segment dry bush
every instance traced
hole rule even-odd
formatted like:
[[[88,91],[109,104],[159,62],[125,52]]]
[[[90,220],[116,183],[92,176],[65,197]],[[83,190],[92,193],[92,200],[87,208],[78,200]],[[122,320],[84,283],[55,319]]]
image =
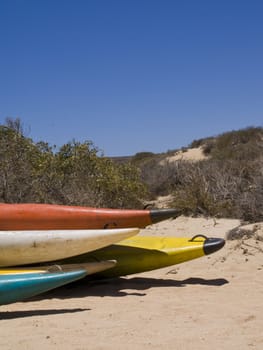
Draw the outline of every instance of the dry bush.
[[[195,163],[183,162],[177,165],[177,181],[174,187],[174,206],[181,210],[187,214],[202,214],[220,217],[233,217],[251,221],[263,220],[263,184],[261,172],[262,168],[262,162],[260,168],[257,161],[249,164],[231,160],[223,162],[215,160]]]
[[[148,164],[149,168],[144,168],[144,181],[146,181],[153,197],[161,195],[173,194],[174,200],[171,204],[183,213],[189,215],[198,215],[200,214],[221,217],[233,217],[242,219],[248,221],[259,221],[263,219],[263,158],[261,157],[251,162],[234,160],[227,160],[223,161],[215,159],[211,159],[198,162],[180,161],[172,163],[167,162],[164,166]]]
[[[190,215],[196,215],[201,214],[222,217],[233,217],[253,222],[263,220],[263,128],[247,128],[247,129],[225,133],[216,137],[194,141],[190,147],[197,147],[202,146],[210,156],[207,160],[192,163],[188,161],[179,161],[172,163],[167,162],[160,165],[158,158],[151,157],[150,161],[144,163],[142,167],[142,179],[147,184],[152,196],[173,194],[175,200],[170,204],[176,207],[184,213]]]

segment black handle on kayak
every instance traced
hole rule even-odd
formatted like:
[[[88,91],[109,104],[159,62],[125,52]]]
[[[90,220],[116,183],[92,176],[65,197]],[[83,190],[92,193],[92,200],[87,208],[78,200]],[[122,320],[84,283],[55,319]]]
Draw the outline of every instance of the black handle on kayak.
[[[196,238],[201,237],[199,238],[204,238],[206,241],[208,238],[208,237],[202,234],[198,234],[196,235],[189,240],[189,242],[193,242]]]

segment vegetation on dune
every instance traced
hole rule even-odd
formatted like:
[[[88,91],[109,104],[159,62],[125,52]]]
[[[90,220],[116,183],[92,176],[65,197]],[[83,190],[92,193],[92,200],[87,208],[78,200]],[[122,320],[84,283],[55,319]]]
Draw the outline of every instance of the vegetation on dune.
[[[152,198],[161,195],[173,194],[171,205],[177,208],[187,215],[206,215],[220,217],[233,217],[253,222],[263,220],[263,128],[250,127],[246,129],[224,133],[216,137],[193,141],[189,148],[201,147],[209,157],[205,160],[194,162],[180,160],[175,162],[159,162],[164,159],[164,155],[140,157],[140,161],[136,164],[141,168],[142,179],[147,185]]]
[[[196,164],[183,162],[179,164],[175,172],[177,179],[174,185],[173,195],[174,199],[173,204],[184,213],[197,215],[202,214],[220,217],[233,217],[251,221],[263,220],[263,187],[262,168],[260,169],[257,163],[246,164],[231,160],[222,161],[214,160],[209,161],[203,161]]]
[[[246,129],[224,133],[215,138],[211,138],[202,141],[204,149],[210,157],[206,160],[194,165],[192,164],[181,164],[180,171],[186,175],[180,178],[183,180],[174,187],[174,204],[180,206],[185,211],[189,211],[194,214],[202,212],[208,215],[223,217],[233,217],[242,219],[248,221],[261,221],[263,218],[263,128],[255,128],[251,127]]]
[[[165,161],[173,152],[158,154],[147,152],[141,152],[132,157],[128,157],[112,160],[103,156],[90,140],[82,143],[73,140],[64,145],[58,150],[44,142],[35,143],[29,138],[24,135],[20,120],[7,119],[6,125],[0,126],[0,201],[10,203],[32,202],[119,208],[141,208],[146,200],[154,199],[158,196],[172,194],[173,200],[170,204],[186,215],[206,215],[218,217],[233,217],[253,222],[263,220],[263,127],[251,128],[225,133],[218,136],[193,141],[189,148],[201,147],[208,157],[204,160],[192,162],[182,160],[173,162]]]
[[[190,148],[202,146],[205,154],[208,155],[214,159],[222,160],[226,160],[251,161],[256,160],[259,156],[262,151],[263,135],[263,128],[259,127],[250,127],[248,128],[224,133],[216,137],[212,138],[203,139],[191,142]]]

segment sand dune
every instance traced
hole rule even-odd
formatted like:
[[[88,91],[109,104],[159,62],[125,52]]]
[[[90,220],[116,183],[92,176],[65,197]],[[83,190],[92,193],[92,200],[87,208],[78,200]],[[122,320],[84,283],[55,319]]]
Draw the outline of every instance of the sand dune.
[[[184,150],[186,151],[181,150],[177,151],[172,155],[161,161],[160,164],[163,165],[167,163],[171,163],[173,162],[182,160],[193,161],[193,162],[203,160],[208,158],[204,153],[202,147],[197,147],[199,148],[191,148]]]
[[[263,292],[263,230],[263,225],[245,227],[247,234],[243,239],[228,241],[225,247],[215,254],[179,265],[154,271],[113,280],[94,283],[83,282],[61,288],[45,295],[45,300],[39,297],[29,301],[3,306],[0,310],[0,349],[79,349],[212,349],[262,349],[263,345],[263,308],[262,304]],[[168,221],[154,225],[142,231],[143,235],[191,236],[198,233],[216,237],[224,237],[241,225],[238,220],[217,220],[200,218],[194,219],[180,217],[175,220]]]

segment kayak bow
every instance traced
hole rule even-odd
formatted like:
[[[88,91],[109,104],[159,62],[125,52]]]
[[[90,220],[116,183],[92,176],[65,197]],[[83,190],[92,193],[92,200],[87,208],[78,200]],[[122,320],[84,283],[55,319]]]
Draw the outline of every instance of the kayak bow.
[[[97,277],[108,278],[144,272],[170,266],[195,259],[215,252],[223,247],[225,243],[224,239],[218,238],[207,238],[203,236],[196,236],[191,239],[187,238],[147,236],[137,236],[112,245],[86,254],[63,260],[63,264],[72,263],[77,264],[92,261],[98,261],[103,259],[110,260],[115,259],[117,262],[116,266],[111,269],[96,274]]]
[[[94,208],[89,207],[71,206],[48,204],[0,204],[0,230],[52,230],[75,229],[92,229],[115,228],[128,228],[135,227],[142,228],[147,226],[170,218],[177,217],[180,213],[175,209],[161,209],[146,210]]]

